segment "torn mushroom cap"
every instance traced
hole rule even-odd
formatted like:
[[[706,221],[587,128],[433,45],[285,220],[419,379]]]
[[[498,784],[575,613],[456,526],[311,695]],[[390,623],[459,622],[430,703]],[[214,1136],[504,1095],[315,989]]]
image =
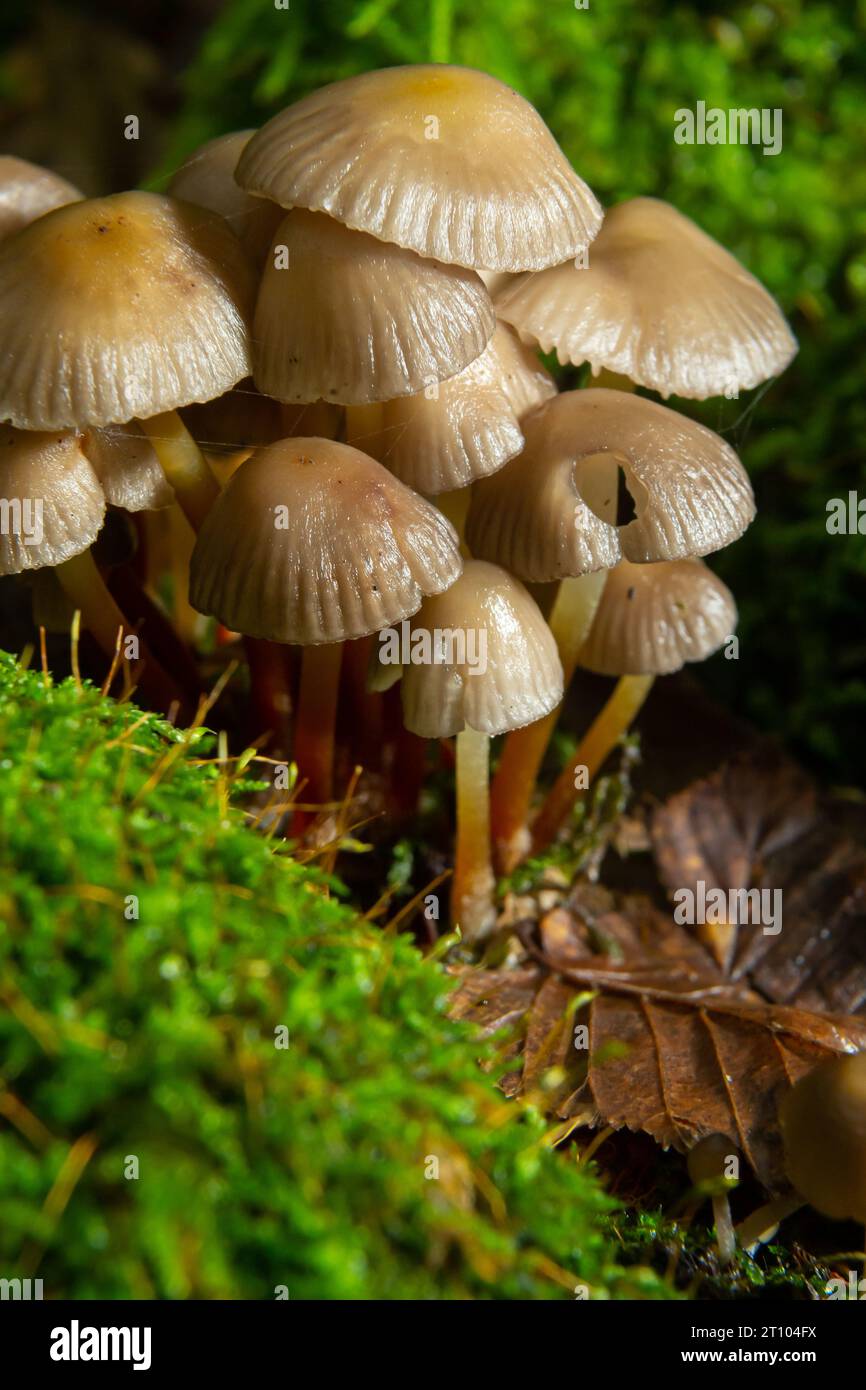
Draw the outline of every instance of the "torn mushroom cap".
[[[51,210],[80,200],[83,196],[81,192],[58,175],[39,166],[12,156],[0,156],[0,241],[8,237]]]
[[[160,509],[170,506],[175,498],[174,490],[165,478],[151,443],[139,426],[134,423],[90,430],[81,438],[81,447],[97,474],[108,502],[129,512]]]
[[[95,540],[105,517],[105,500],[102,487],[75,434],[25,432],[0,424],[0,498],[4,505],[4,524],[0,529],[0,574],[13,574],[59,564],[88,549]]]
[[[172,178],[168,191],[171,196],[210,209],[223,217],[241,241],[250,256],[258,265],[262,264],[277,226],[284,216],[283,209],[265,199],[254,197],[242,190],[234,179],[234,171],[240,155],[255,131],[245,130],[220,136],[203,144],[187,158]]]
[[[482,561],[468,560],[462,575],[447,591],[427,599],[410,625],[411,662],[403,668],[401,694],[406,728],[425,738],[448,737],[469,728],[491,736],[528,725],[549,713],[560,703],[563,693],[563,674],[555,640],[541,613],[526,589],[503,569]]]
[[[383,403],[372,430],[353,441],[375,457],[406,484],[430,495],[462,487],[499,469],[524,448],[520,419],[527,411],[556,393],[556,384],[537,359],[505,325],[499,324],[486,350],[459,374],[418,394]]]
[[[236,178],[243,188],[279,203],[324,211],[344,224],[440,261],[493,271],[539,269],[577,255],[596,235],[603,215],[596,198],[571,167],[536,110],[517,93],[487,73],[443,64],[391,68],[356,76],[321,89],[276,116],[253,137],[239,161]]]
[[[830,1218],[866,1221],[866,1051],[824,1061],[798,1080],[782,1101],[780,1115],[787,1174],[794,1187],[810,1204]]]
[[[685,663],[704,660],[724,643],[735,630],[738,615],[730,590],[698,559],[636,565],[624,560],[610,571],[588,636],[578,656],[579,665],[603,675],[667,674],[679,670]]]
[[[192,560],[190,597],[195,608],[248,635],[305,645],[336,642],[367,635],[416,612],[425,594],[436,593],[455,581],[462,567],[456,533],[438,510],[405,487],[377,462],[347,445],[316,438],[290,438],[271,445],[241,465],[210,512],[199,535]]]
[[[212,399],[249,374],[247,315],[253,292],[253,274],[241,246],[219,215],[144,191],[83,201],[46,214],[0,246],[0,334],[5,345],[0,364],[0,415],[25,429],[84,428],[151,417],[192,402]]]
[[[562,393],[533,412],[523,423],[526,444],[523,454],[474,486],[466,537],[473,554],[507,567],[526,581],[545,582],[612,567],[622,556],[636,563],[677,559],[718,551],[739,537],[756,514],[750,482],[735,452],[716,433],[668,408],[629,393],[595,388]],[[615,526],[617,492],[620,468],[634,504],[635,518],[620,527]]]
[[[411,252],[347,228],[325,215],[298,210],[289,213],[278,229],[264,269],[257,302],[254,328],[255,380],[260,390],[283,401],[298,402],[320,399],[347,404],[363,404],[409,394],[461,371],[484,350],[496,326],[492,306],[484,284],[474,272],[421,259]]]
[[[505,284],[496,296],[496,311],[526,338],[576,366],[588,360],[595,374],[605,367],[661,394],[700,399],[750,388],[784,370],[798,346],[775,300],[733,256],[672,206],[652,198],[637,198],[610,209],[584,268],[571,262]]]

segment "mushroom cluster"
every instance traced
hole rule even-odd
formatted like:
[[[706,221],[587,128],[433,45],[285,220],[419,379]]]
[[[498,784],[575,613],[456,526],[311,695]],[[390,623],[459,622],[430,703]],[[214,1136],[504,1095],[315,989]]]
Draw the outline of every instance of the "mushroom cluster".
[[[40,544],[12,534],[0,536],[0,569],[8,575],[50,566],[96,638],[111,652],[128,622],[90,551],[108,509],[178,517],[191,529],[188,597],[194,610],[246,639],[253,681],[283,686],[271,723],[276,740],[288,739],[310,802],[326,805],[337,791],[336,731],[379,717],[384,688],[399,679],[405,729],[418,740],[455,740],[456,848],[451,924],[472,942],[493,927],[495,873],[557,836],[576,798],[577,767],[593,776],[639,709],[655,677],[709,656],[735,629],[733,598],[702,559],[740,537],[755,515],[751,487],[739,459],[724,439],[634,388],[699,399],[749,388],[783,370],[797,346],[773,298],[725,251],[673,207],[641,197],[604,212],[531,104],[486,73],[440,64],[375,71],[327,86],[284,110],[259,130],[226,134],[189,156],[164,196],[134,191],[86,200],[59,178],[15,160],[0,161],[0,442],[0,492],[43,503]],[[568,684],[579,666],[619,678],[610,700],[534,816],[537,775]],[[604,375],[597,386],[559,392],[537,349]],[[144,693],[164,701],[172,678],[143,650]],[[183,574],[184,544],[174,520],[172,571]],[[491,786],[489,739],[507,735]],[[403,760],[398,746],[389,775],[399,783]],[[286,661],[285,649],[300,650],[299,671]]]

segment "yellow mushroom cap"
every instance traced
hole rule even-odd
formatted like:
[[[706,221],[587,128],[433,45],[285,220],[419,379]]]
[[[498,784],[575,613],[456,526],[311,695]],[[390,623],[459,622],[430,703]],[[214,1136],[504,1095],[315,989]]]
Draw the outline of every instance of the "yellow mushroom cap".
[[[801,1078],[784,1097],[780,1111],[787,1175],[798,1192],[815,1208],[833,1219],[850,1219],[866,1223],[866,1051],[827,1060]]]
[[[666,674],[679,670],[685,663],[701,661],[717,650],[736,629],[737,613],[733,597],[725,585],[697,558],[638,565],[623,560],[609,572],[589,633],[579,655],[579,665],[603,675]]]
[[[522,585],[503,569],[479,560],[467,560],[462,576],[445,592],[426,599],[411,624],[409,651],[416,654],[403,667],[401,693],[405,726],[424,738],[449,737],[467,727],[492,736],[525,726],[553,711],[563,696],[563,674],[555,640],[536,603]]]
[[[8,237],[51,210],[79,200],[83,197],[82,193],[67,181],[51,171],[13,156],[0,156],[0,240]]]
[[[774,298],[730,253],[669,204],[641,196],[611,208],[582,268],[571,262],[506,283],[496,295],[497,312],[526,338],[574,365],[589,361],[595,374],[605,367],[661,394],[700,399],[750,388],[783,371],[795,354],[798,346]]]
[[[748,477],[734,451],[716,433],[662,405],[625,392],[595,388],[561,393],[534,411],[524,422],[525,452],[474,486],[466,537],[473,554],[505,566],[528,581],[545,582],[613,566],[622,556],[636,563],[678,559],[715,552],[740,537],[756,511]],[[620,468],[634,503],[635,518],[619,528],[615,524],[618,477]]]
[[[257,300],[254,331],[255,381],[262,392],[288,402],[324,400],[347,404],[362,404],[412,393],[461,371],[484,350],[496,326],[492,305],[482,281],[473,271],[421,259],[411,252],[347,228],[325,215],[298,210],[289,213],[277,230],[265,267]]]
[[[236,177],[243,188],[289,207],[298,206],[324,211],[347,225],[440,261],[493,271],[539,269],[577,255],[596,236],[603,213],[592,192],[572,169],[539,114],[523,97],[495,78],[479,71],[444,64],[389,68],[356,76],[318,90],[276,116],[254,136],[240,158]]]
[[[88,549],[101,529],[105,514],[105,499],[98,478],[81,449],[79,440],[75,434],[24,432],[7,425],[0,425],[0,574],[12,574],[58,564]]]
[[[506,326],[499,323],[486,350],[462,372],[418,394],[387,402],[371,410],[379,412],[370,430],[356,441],[405,483],[429,495],[464,487],[474,480],[495,471],[524,448],[520,419],[528,410],[556,393],[555,383],[540,363]]]
[[[146,418],[221,394],[250,372],[247,319],[253,293],[253,274],[241,246],[223,220],[211,211],[146,192],[129,192],[72,204],[46,214],[0,246],[0,415],[26,429],[85,428]]]
[[[278,206],[262,198],[253,197],[240,188],[233,175],[240,155],[253,134],[254,130],[244,130],[217,137],[205,143],[190,154],[172,178],[168,190],[172,197],[210,209],[223,217],[257,265],[263,262],[275,231],[285,212]]]
[[[248,635],[307,645],[340,641],[364,636],[416,612],[425,594],[437,592],[455,581],[462,568],[456,532],[437,509],[404,486],[377,462],[347,445],[317,438],[290,438],[269,445],[240,466],[205,520],[192,557],[190,595],[193,607]]]
[[[166,479],[150,441],[135,422],[88,431],[81,439],[81,447],[97,474],[108,502],[129,512],[161,509],[171,505],[175,497],[174,490]]]

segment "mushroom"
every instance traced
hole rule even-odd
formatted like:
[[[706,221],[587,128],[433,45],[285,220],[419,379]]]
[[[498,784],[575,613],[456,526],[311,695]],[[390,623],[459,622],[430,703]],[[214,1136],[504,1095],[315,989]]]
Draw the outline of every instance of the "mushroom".
[[[251,139],[240,158],[235,176],[243,189],[286,206],[323,211],[344,224],[438,261],[489,271],[535,270],[580,255],[601,226],[602,210],[586,184],[574,173],[537,111],[516,92],[485,72],[445,65],[420,65],[385,69],[351,77],[318,90],[274,117]]]
[[[445,738],[456,734],[456,848],[451,917],[468,941],[481,940],[494,926],[494,879],[490,855],[489,791],[489,738],[537,721],[558,705],[563,695],[562,670],[552,635],[533,599],[519,582],[501,568],[482,561],[467,560],[462,576],[444,592],[427,598],[410,624],[409,662],[403,665],[401,694],[406,728],[423,738]]]
[[[339,643],[376,632],[417,612],[425,595],[436,593],[453,583],[463,568],[453,528],[435,508],[404,486],[377,462],[345,444],[317,438],[284,438],[253,455],[235,472],[201,529],[192,558],[190,598],[195,608],[218,619],[234,631],[305,647],[296,728],[297,758],[315,800],[327,800],[332,789],[333,733],[341,650]]]
[[[594,376],[602,369],[622,375],[667,397],[671,394],[700,399],[750,388],[783,371],[795,354],[798,346],[775,300],[733,256],[670,204],[640,196],[609,210],[585,266],[571,261],[506,283],[496,294],[496,313],[516,327],[524,339],[556,353],[564,364],[590,362]]]
[[[524,439],[519,421],[529,410],[556,393],[555,383],[536,357],[523,347],[511,329],[499,323],[486,349],[460,373],[420,393],[370,406],[367,411],[351,412],[348,439],[372,455],[409,486],[430,495],[458,490],[493,472],[522,451]]]
[[[106,511],[105,497],[97,475],[83,451],[80,439],[72,432],[25,432],[8,425],[0,425],[0,574],[7,575],[53,567],[62,588],[105,653],[111,658],[115,657],[119,632],[132,632],[130,626],[104,582],[90,550],[103,524]],[[164,708],[181,699],[176,683],[172,681],[142,644],[142,688]]]
[[[55,173],[24,160],[7,155],[0,157],[0,241],[5,239],[51,210],[81,200],[83,195],[79,190]]]
[[[191,523],[198,525],[216,495],[217,487],[200,453],[175,412],[180,406],[217,397],[251,372],[245,316],[252,299],[253,277],[239,243],[221,218],[206,210],[142,191],[78,202],[46,214],[0,245],[0,330],[5,347],[0,362],[0,415],[28,430],[83,429],[140,421]]]
[[[739,1155],[737,1148],[726,1135],[712,1134],[698,1141],[689,1151],[687,1157],[688,1172],[700,1198],[710,1196],[721,1266],[729,1264],[736,1253],[736,1238],[730,1210],[728,1191],[736,1185],[737,1179],[731,1172],[738,1173]]]
[[[673,673],[686,663],[704,660],[723,644],[736,628],[737,612],[731,592],[699,559],[636,565],[624,560],[609,572],[590,629],[576,660],[585,669],[620,678],[608,702],[583,737],[572,759],[559,775],[532,828],[532,848],[538,853],[549,845],[579,796],[578,770],[584,769],[584,784],[591,780],[636,716],[650,692],[656,675]]]
[[[734,541],[754,517],[754,499],[747,474],[732,448],[710,430],[659,404],[621,391],[594,388],[562,393],[535,410],[522,422],[526,443],[522,454],[473,486],[466,533],[471,554],[502,565],[529,583],[561,582],[550,615],[568,685],[575,670],[578,652],[589,630],[602,589],[604,571],[624,557],[636,563],[670,560],[709,553]],[[526,826],[533,788],[556,719],[508,738],[494,781],[492,799],[494,838],[504,868],[512,868],[529,847]],[[621,481],[633,502],[634,517],[617,525]]]
[[[866,1225],[866,1051],[826,1060],[800,1078],[785,1096],[781,1104],[780,1115],[787,1174],[794,1187],[816,1209],[834,1220],[848,1219]]]
[[[289,213],[276,230],[272,252],[267,258],[257,300],[254,329],[255,382],[260,390],[285,402],[329,401],[353,405],[411,394],[461,371],[485,349],[494,329],[495,317],[484,283],[473,271],[425,260],[404,249],[349,229],[328,216],[299,209]]]
[[[215,211],[226,220],[256,265],[262,265],[276,229],[285,214],[279,206],[264,199],[253,197],[241,189],[234,178],[234,171],[241,153],[255,132],[250,129],[219,136],[205,143],[190,154],[171,179],[168,190],[171,197]]]
[[[115,425],[89,431],[81,437],[80,446],[100,480],[106,499],[110,504],[130,512],[163,509],[173,504],[174,491],[162,470],[152,445],[140,427],[133,422],[125,425]]]

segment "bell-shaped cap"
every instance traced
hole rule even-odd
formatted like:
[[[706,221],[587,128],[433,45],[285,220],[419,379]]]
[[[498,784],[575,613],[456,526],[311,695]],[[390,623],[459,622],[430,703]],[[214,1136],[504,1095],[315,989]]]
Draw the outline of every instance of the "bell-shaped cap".
[[[426,600],[411,623],[402,677],[401,694],[406,728],[425,738],[449,737],[467,728],[492,736],[528,725],[550,713],[563,699],[563,674],[555,640],[535,601],[517,580],[500,567],[476,560],[468,560],[461,576],[448,590]],[[390,636],[380,634],[380,646]]]
[[[285,213],[278,205],[246,193],[235,181],[234,172],[240,155],[253,134],[254,130],[244,130],[220,136],[205,143],[190,154],[171,179],[168,191],[172,197],[212,210],[224,218],[256,264],[262,264],[278,225]]]
[[[686,663],[702,661],[718,649],[735,631],[738,615],[731,591],[699,559],[640,564],[622,561],[609,572],[589,633],[579,653],[578,664],[597,673],[610,676],[673,673]]]
[[[425,594],[435,593],[453,583],[463,568],[455,531],[438,510],[404,486],[377,462],[347,445],[316,438],[292,438],[279,441],[257,453],[239,467],[204,522],[192,558],[190,595],[193,606],[240,633],[303,645],[337,642],[367,635],[416,612]]]
[[[175,499],[174,490],[165,477],[150,441],[135,423],[88,431],[81,439],[81,447],[97,474],[108,502],[129,512],[160,509],[170,506]]]
[[[604,367],[660,394],[700,399],[722,394],[732,396],[782,372],[797,351],[797,343],[773,297],[730,253],[669,204],[641,196],[610,209],[584,266],[571,261],[534,275],[525,275],[503,286],[496,295],[497,314],[514,325],[525,339],[557,353],[562,363],[590,363],[595,375]]]
[[[82,199],[83,194],[67,181],[51,171],[16,157],[0,155],[0,240],[4,240],[46,213],[54,209]]]
[[[146,192],[129,192],[72,204],[46,214],[0,246],[0,415],[24,429],[89,428],[151,417],[192,402],[213,399],[250,373],[247,318],[253,295],[253,272],[240,245],[224,221],[208,210]]]
[[[540,362],[505,325],[499,323],[486,350],[462,372],[418,394],[370,407],[375,418],[367,425],[361,422],[364,437],[353,441],[383,463],[406,484],[430,495],[463,487],[497,470],[522,450],[524,442],[519,420],[527,411],[556,393],[555,384]]]
[[[59,564],[88,549],[95,540],[105,517],[105,500],[100,482],[74,434],[23,432],[5,424],[0,426],[0,574],[13,574]]]
[[[274,117],[254,136],[240,158],[236,177],[243,188],[284,205],[324,211],[344,224],[440,261],[491,271],[520,271],[553,265],[579,254],[598,232],[603,212],[591,191],[572,169],[539,114],[521,95],[484,72],[444,65],[420,65],[373,71],[324,87]]]
[[[832,1219],[849,1219],[866,1224],[866,1053],[859,1052],[825,1061],[800,1078],[784,1098],[780,1112],[787,1176],[800,1194],[816,1209]]]
[[[362,404],[412,393],[461,371],[484,350],[496,326],[492,305],[482,281],[473,271],[425,260],[401,248],[347,228],[325,215],[298,210],[289,213],[278,229],[264,269],[256,307],[254,333],[255,379],[260,390],[284,402],[304,402],[319,399],[346,404]]]
[[[535,410],[523,423],[526,444],[523,454],[474,487],[467,526],[467,540],[473,554],[503,565],[527,581],[546,582],[613,566],[622,557],[638,563],[677,559],[718,551],[739,537],[755,515],[754,499],[748,477],[735,452],[716,433],[664,406],[626,392],[594,388],[562,393]],[[616,526],[616,503],[620,469],[634,506],[634,519]]]

